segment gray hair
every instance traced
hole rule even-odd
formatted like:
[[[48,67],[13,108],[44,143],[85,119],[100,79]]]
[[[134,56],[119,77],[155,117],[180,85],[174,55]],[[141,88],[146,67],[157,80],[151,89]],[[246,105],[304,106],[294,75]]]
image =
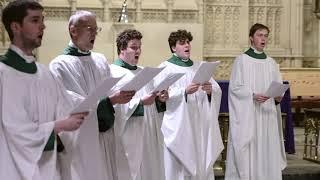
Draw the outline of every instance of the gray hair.
[[[88,11],[82,10],[78,10],[80,11],[76,11],[73,15],[71,15],[69,19],[69,23],[68,27],[70,28],[71,25],[75,25],[74,26],[78,25],[81,20],[82,17],[89,16],[95,16],[93,17],[97,16],[93,13]]]

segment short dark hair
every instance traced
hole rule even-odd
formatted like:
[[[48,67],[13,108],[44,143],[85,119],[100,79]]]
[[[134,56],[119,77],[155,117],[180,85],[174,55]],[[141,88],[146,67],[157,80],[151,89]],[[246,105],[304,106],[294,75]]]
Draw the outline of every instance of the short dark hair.
[[[3,9],[2,14],[2,23],[4,24],[5,28],[8,33],[10,40],[14,39],[13,38],[13,33],[10,27],[10,26],[12,22],[16,22],[20,24],[22,24],[23,20],[27,15],[27,10],[41,10],[45,9],[36,1],[32,0],[16,0],[9,2],[7,6]]]
[[[118,55],[120,54],[121,50],[123,50],[127,48],[128,44],[129,41],[135,39],[141,40],[143,36],[142,35],[140,32],[134,29],[128,29],[126,30],[125,30],[118,35],[116,41],[117,47],[117,51]]]
[[[249,37],[253,37],[256,31],[259,30],[264,29],[268,31],[269,34],[270,32],[270,31],[268,27],[262,24],[258,23],[257,23],[253,25],[252,25],[250,29],[249,36]]]
[[[172,53],[173,53],[173,51],[171,47],[175,47],[177,42],[178,41],[182,41],[189,40],[190,43],[193,39],[193,37],[190,31],[189,33],[188,31],[179,29],[179,30],[172,32],[170,34],[168,39],[169,47]]]

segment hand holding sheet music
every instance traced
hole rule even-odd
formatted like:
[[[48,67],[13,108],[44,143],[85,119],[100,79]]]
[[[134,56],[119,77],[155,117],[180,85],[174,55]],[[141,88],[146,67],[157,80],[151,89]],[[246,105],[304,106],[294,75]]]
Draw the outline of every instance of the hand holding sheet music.
[[[287,84],[283,84],[279,82],[273,81],[272,81],[268,89],[265,93],[265,96],[273,98],[276,97],[284,96],[283,95],[285,92],[289,87],[289,85]]]
[[[137,91],[139,90],[149,82],[158,74],[165,68],[157,68],[145,67],[138,73],[127,83],[122,87],[119,89],[122,91]]]
[[[81,112],[87,112],[96,107],[98,101],[103,98],[109,96],[112,91],[112,87],[123,77],[115,78],[109,77],[111,78],[106,78],[97,88],[86,97],[85,98],[85,99],[72,110],[70,114],[80,113]]]
[[[193,78],[192,82],[202,84],[208,81],[209,81],[217,67],[220,62],[221,61],[217,61],[213,62],[202,62]]]
[[[169,74],[166,78],[162,80],[152,92],[155,92],[164,90],[168,89],[171,85],[181,78],[184,74],[185,73],[173,73]]]

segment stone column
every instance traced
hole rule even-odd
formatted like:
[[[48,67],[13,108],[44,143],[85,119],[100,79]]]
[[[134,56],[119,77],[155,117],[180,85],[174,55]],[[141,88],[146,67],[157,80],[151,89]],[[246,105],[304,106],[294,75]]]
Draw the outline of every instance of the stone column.
[[[317,37],[318,41],[316,42],[318,42],[317,47],[317,60],[316,67],[319,68],[320,68],[320,20],[319,18],[317,24],[318,24],[317,28],[318,26],[317,31]]]
[[[109,9],[111,4],[110,1],[111,0],[101,0],[104,10],[103,11],[103,22],[108,22],[110,21],[110,17],[109,13],[110,13]]]
[[[198,22],[199,24],[203,24],[204,20],[203,22],[204,16],[204,4],[203,0],[198,0],[198,5],[197,3],[198,7]]]
[[[249,0],[242,0],[241,3],[239,21],[239,29],[243,30],[241,31],[239,31],[239,47],[238,47],[240,52],[244,51],[248,46],[249,38],[249,23],[250,17],[249,4]],[[251,15],[255,17],[255,14],[253,14]]]
[[[0,54],[4,54],[7,50],[11,42],[10,41],[9,37],[5,28],[3,24],[4,23],[0,23]],[[4,7],[5,3],[7,3],[7,1],[5,0],[6,1],[1,1],[0,4],[0,14],[2,14],[2,11]]]
[[[71,14],[73,14],[77,9],[77,0],[69,0],[71,9]]]
[[[303,46],[303,0],[289,0],[289,4],[291,8],[290,17],[290,40],[291,54],[293,58],[291,62],[291,67],[293,67],[297,68],[302,67],[303,59],[302,48],[303,50],[302,44]]]
[[[173,5],[174,1],[172,0],[168,0],[167,2],[168,16],[168,21],[167,19],[168,23],[171,23],[173,19]]]
[[[141,0],[136,0],[136,13],[137,17],[136,15],[136,21],[137,23],[141,23],[142,21],[142,12],[141,8],[142,4]]]

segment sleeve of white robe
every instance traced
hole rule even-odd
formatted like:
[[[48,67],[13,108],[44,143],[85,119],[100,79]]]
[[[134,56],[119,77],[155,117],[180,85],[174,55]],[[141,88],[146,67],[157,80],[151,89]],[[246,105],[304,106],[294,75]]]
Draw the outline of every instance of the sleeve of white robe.
[[[79,102],[84,99],[84,97],[78,94],[71,91],[66,90],[61,81],[55,77],[58,83],[59,90],[59,95],[58,104],[56,108],[56,120],[60,120],[69,116],[72,109],[77,103],[81,103]],[[75,134],[78,134],[75,132],[60,132],[59,135],[65,149],[65,153],[71,153],[73,147],[73,143],[75,143],[76,138]]]
[[[132,116],[135,111],[139,105],[141,98],[142,97],[138,97],[138,91],[135,96],[126,104],[118,104],[114,105],[115,115],[115,119],[114,130],[116,138],[116,154],[118,175],[118,179],[134,179],[137,175],[141,162],[143,138],[144,131],[144,127],[143,116],[138,116],[136,117]],[[124,76],[112,90],[116,91],[129,81],[131,80],[134,75],[128,70],[124,68],[120,67],[116,65],[110,65],[111,73],[113,77],[119,77]],[[130,173],[126,172],[130,170]]]
[[[115,119],[117,119],[117,121],[115,127],[114,127],[121,137],[122,136],[125,130],[125,127],[127,122],[134,112],[138,106],[140,102],[140,98],[132,98],[129,103],[123,104],[118,104],[114,106],[115,108]]]
[[[282,143],[284,138],[283,135],[282,119],[281,104],[279,103],[280,104],[276,105],[277,114],[278,126],[278,131],[280,135],[280,142],[279,140],[281,147],[281,160],[280,158],[281,169],[283,170],[287,165],[286,155],[285,150],[284,143]],[[273,74],[275,75],[274,80],[281,83],[283,82],[282,79],[281,73],[280,72],[279,65],[275,63],[274,64],[275,67],[273,69],[276,71]]]
[[[253,93],[246,83],[244,74],[245,68],[243,64],[243,56],[241,55],[236,58],[232,69],[229,86],[228,103],[229,107],[230,131],[231,139],[235,152],[236,166],[241,177],[246,176],[245,172],[246,174],[244,163],[250,157],[245,157],[245,152],[249,150],[249,144],[253,137],[253,130],[250,125],[252,124],[253,118]]]
[[[188,174],[194,176],[196,173],[196,157],[195,155],[196,151],[193,142],[193,136],[190,119],[188,115],[188,106],[185,97],[185,87],[176,87],[175,88],[173,84],[168,90],[169,98],[166,102],[166,110],[163,115],[163,119],[161,129],[163,136],[165,145],[173,156],[178,159],[181,164]],[[155,81],[155,86],[157,86],[157,82],[161,82],[170,72],[170,68],[168,71],[167,66],[160,74],[156,76]],[[158,67],[160,68],[166,66],[166,62],[162,62]]]
[[[2,96],[2,86],[3,88],[2,79],[2,74],[0,71],[0,141],[1,145],[0,152],[0,177],[5,178],[9,177],[13,179],[21,178],[17,173],[11,153],[9,147],[8,149],[8,144],[6,139],[5,137],[2,118],[3,117],[2,110],[3,101]]]
[[[29,115],[26,111],[25,105],[21,100],[25,98],[20,94],[13,94],[8,92],[16,87],[14,82],[6,83],[6,88],[2,90],[2,112],[7,112],[2,114],[2,134],[6,142],[7,149],[10,151],[8,155],[8,159],[14,163],[16,167],[1,167],[0,174],[7,173],[2,171],[8,169],[10,173],[10,168],[15,168],[15,171],[19,173],[22,179],[31,180],[37,168],[38,164],[48,140],[50,136],[53,131],[54,126],[54,122],[50,122],[39,124],[35,123],[32,118],[31,120]],[[1,80],[6,82],[6,77]]]
[[[164,136],[164,140],[165,144],[170,151],[181,163],[188,172],[190,174],[194,176],[196,172],[196,163],[195,150],[193,142],[193,137],[190,120],[188,114],[187,103],[185,99],[185,88],[169,88],[169,98],[166,102],[167,108],[163,120],[161,128],[162,132]]]
[[[125,178],[121,175],[123,175],[127,168],[129,168],[131,178],[133,179],[137,176],[141,162],[142,154],[142,148],[144,132],[144,125],[143,116],[137,117],[131,117],[131,116],[140,102],[140,98],[133,98],[129,103],[125,104],[118,105],[115,109],[115,118],[116,120],[114,126],[114,130],[116,134],[117,144],[118,149],[116,153],[117,162],[118,166],[118,178]],[[122,159],[125,158],[126,160]]]
[[[217,83],[217,82],[212,79],[210,82],[212,83],[212,87],[211,102],[207,106],[205,102],[204,104],[203,111],[208,113],[202,113],[200,114],[204,117],[201,117],[202,119],[206,118],[206,127],[209,127],[208,132],[207,146],[206,159],[206,164],[207,172],[211,171],[212,169],[212,165],[213,165],[220,154],[224,147],[222,140],[220,131],[218,118],[220,109],[221,99],[222,92],[220,87]],[[207,102],[209,101],[204,101]]]

